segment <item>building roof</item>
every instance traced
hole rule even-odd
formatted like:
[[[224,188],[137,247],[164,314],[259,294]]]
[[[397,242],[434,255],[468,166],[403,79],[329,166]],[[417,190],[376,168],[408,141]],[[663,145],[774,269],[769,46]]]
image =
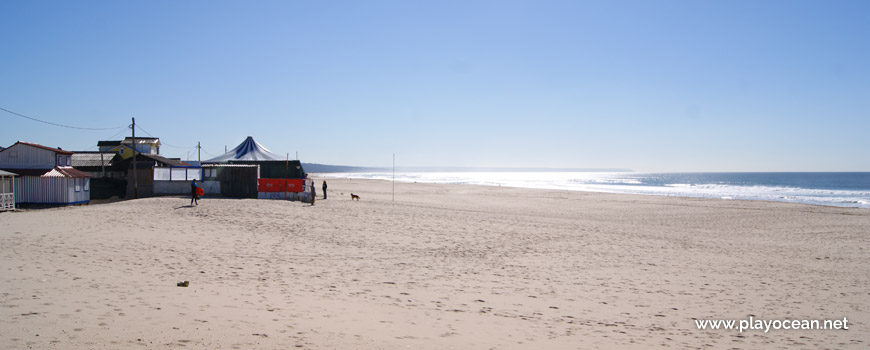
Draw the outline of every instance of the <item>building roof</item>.
[[[137,142],[146,142],[144,141],[151,142],[159,142],[159,138],[155,137],[136,137]],[[124,142],[128,143],[132,141],[132,137],[125,137]]]
[[[137,151],[137,160],[140,162],[148,160],[157,162],[161,165],[174,166],[189,166],[191,165],[181,160],[175,159],[171,159],[154,154],[138,153]],[[128,158],[124,158],[120,155],[116,154],[112,162],[113,166],[117,166],[120,164],[127,164],[131,161],[132,157]]]
[[[180,160],[175,159],[171,159],[157,155],[153,154],[138,153],[138,157],[139,156],[147,158],[172,166],[190,166],[190,164]]]
[[[57,167],[57,166],[51,169],[13,169],[18,176],[28,176],[51,177],[83,178],[87,177],[91,177],[89,174],[75,169],[71,167]],[[2,169],[0,172],[4,172]]]
[[[18,174],[10,172],[4,171],[5,170],[0,170],[0,176],[17,176]]]
[[[71,155],[74,153],[72,152],[63,150],[60,148],[53,148],[46,146],[45,146],[38,144],[21,141],[19,141],[14,144],[8,148],[5,149],[1,151],[0,152],[7,150],[19,144],[28,146],[42,149],[55,152],[56,153],[67,155]]]
[[[116,155],[112,152],[75,152],[71,158],[71,165],[74,167],[94,167],[109,166],[113,157]]]
[[[132,137],[127,137],[123,140],[110,140],[98,141],[97,147],[102,147],[106,146],[110,147],[119,146],[123,143],[126,144],[132,144]],[[159,138],[153,137],[136,137],[137,144],[149,143],[152,144],[160,144]]]
[[[51,170],[40,176],[43,177],[55,177],[78,178],[88,178],[92,176],[90,174],[75,169],[71,167],[56,167]]]
[[[122,141],[118,140],[116,141],[98,141],[97,147],[109,146],[113,146],[112,147],[116,146],[120,146]]]

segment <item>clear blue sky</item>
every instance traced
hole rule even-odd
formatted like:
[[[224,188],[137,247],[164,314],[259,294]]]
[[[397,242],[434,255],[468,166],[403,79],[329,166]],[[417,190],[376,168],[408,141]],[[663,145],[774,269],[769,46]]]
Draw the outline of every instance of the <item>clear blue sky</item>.
[[[870,171],[870,1],[404,1],[2,1],[0,7],[0,107],[38,119],[79,127],[121,127],[114,130],[86,131],[46,125],[0,111],[0,144],[7,147],[19,139],[72,150],[94,150],[97,140],[120,139],[132,116],[147,133],[161,138],[165,156],[186,158],[199,140],[206,159],[238,144],[249,134],[276,154],[298,153],[302,162],[389,167],[396,152],[399,166],[614,167],[654,171]]]

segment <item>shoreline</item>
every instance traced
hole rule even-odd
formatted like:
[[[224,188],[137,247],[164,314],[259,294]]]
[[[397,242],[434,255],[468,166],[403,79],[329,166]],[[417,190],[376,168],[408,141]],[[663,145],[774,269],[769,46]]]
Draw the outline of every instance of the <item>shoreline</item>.
[[[389,181],[329,179],[328,199],[323,201],[319,186],[316,205],[274,200],[204,198],[198,206],[188,207],[189,198],[157,197],[97,205],[0,214],[0,326],[0,347],[14,349],[38,348],[105,349],[124,347],[182,347],[204,349],[267,348],[443,349],[448,348],[645,349],[663,347],[692,348],[865,348],[870,318],[863,306],[870,304],[870,269],[867,265],[870,215],[867,211],[791,203],[667,197],[478,186],[397,183],[395,203]],[[745,319],[751,316],[757,319],[849,319],[849,331],[759,331],[697,330],[694,319]],[[187,280],[190,287],[177,287],[175,283]],[[362,198],[351,202],[350,192]]]
[[[559,191],[580,192],[610,194],[636,196],[648,196],[682,198],[689,198],[715,200],[726,201],[741,201],[779,203],[785,203],[809,205],[826,207],[843,208],[870,209],[870,207],[860,207],[861,203],[851,203],[839,205],[808,201],[796,201],[754,198],[734,198],[731,196],[723,196],[717,197],[700,194],[696,195],[684,194],[650,193],[642,193],[622,192],[614,190],[602,190],[556,187],[530,187],[514,185],[467,183],[454,183],[427,181],[396,180],[397,183],[409,184],[409,183],[470,186],[497,187],[502,187],[522,189],[550,191]],[[341,173],[311,173],[312,177],[316,177],[321,181],[325,179],[365,180],[393,182],[393,180],[389,179],[375,178],[364,178],[341,176],[336,175]]]

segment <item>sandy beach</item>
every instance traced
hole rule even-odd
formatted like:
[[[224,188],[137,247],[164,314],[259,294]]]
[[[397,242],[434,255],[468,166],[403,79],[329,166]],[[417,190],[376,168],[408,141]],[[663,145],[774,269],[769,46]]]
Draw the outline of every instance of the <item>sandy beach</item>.
[[[789,349],[866,349],[870,344],[870,210],[780,203],[642,196],[474,186],[397,183],[393,202],[391,182],[329,179],[329,199],[310,204],[272,200],[204,198],[197,207],[188,206],[189,198],[161,197],[85,206],[0,213],[0,349],[123,349],[156,348],[239,349]],[[750,317],[767,320],[848,319],[848,330],[698,330],[695,319],[746,319]],[[360,201],[350,201],[350,192],[362,196]],[[186,279],[190,287],[175,286]]]

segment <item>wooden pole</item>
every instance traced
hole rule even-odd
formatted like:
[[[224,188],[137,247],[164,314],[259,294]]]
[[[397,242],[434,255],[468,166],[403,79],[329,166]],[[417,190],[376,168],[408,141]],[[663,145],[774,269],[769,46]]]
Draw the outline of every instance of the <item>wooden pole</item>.
[[[104,155],[102,151],[103,150],[100,150],[101,162],[101,177],[103,178],[107,177],[105,175],[105,170]]]

